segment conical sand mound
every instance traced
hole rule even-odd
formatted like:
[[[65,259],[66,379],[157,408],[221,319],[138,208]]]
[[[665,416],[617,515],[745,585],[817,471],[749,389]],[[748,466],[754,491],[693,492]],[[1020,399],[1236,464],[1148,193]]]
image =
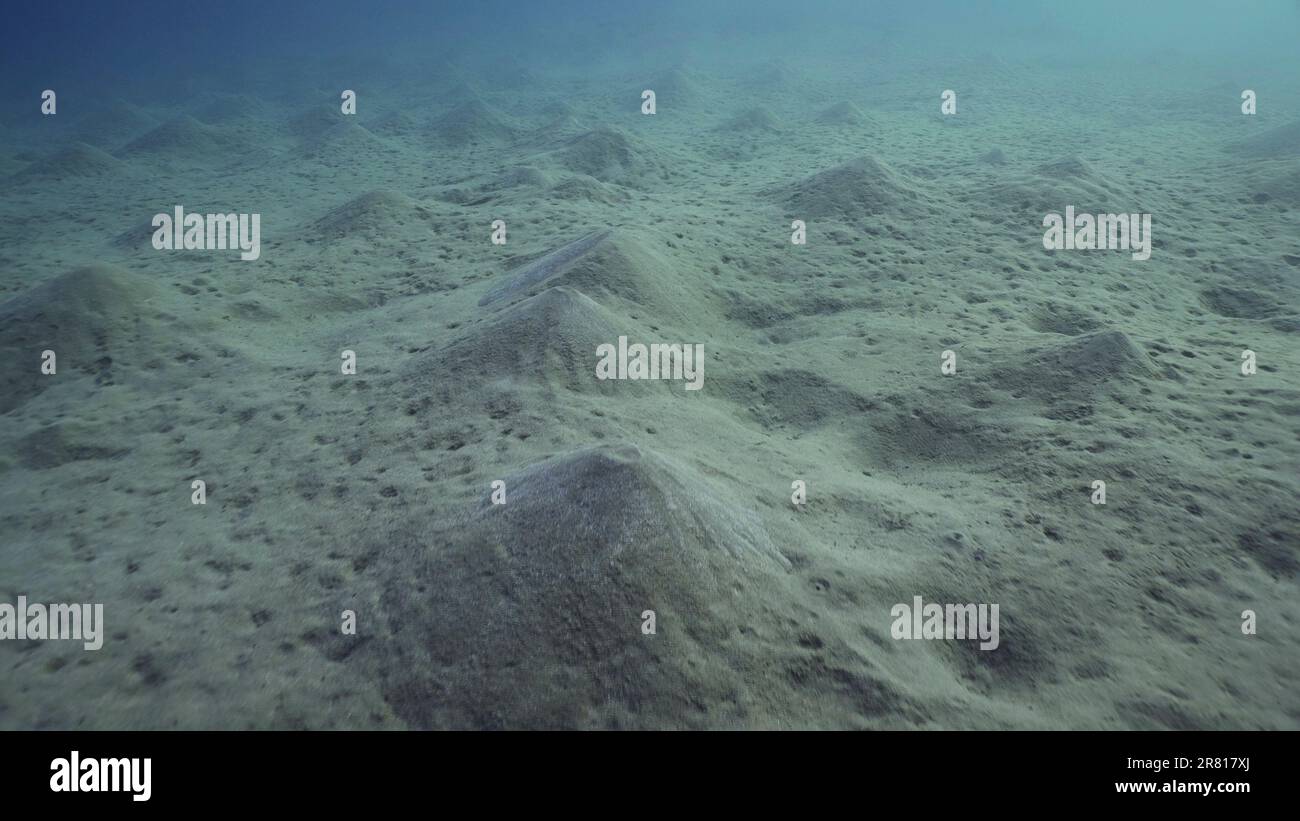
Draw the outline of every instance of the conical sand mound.
[[[735,133],[762,132],[776,132],[780,130],[780,125],[775,117],[768,109],[761,107],[750,107],[736,113],[716,127],[716,131]]]
[[[798,74],[784,59],[776,58],[765,62],[755,67],[745,75],[742,84],[747,87],[752,88],[777,90],[798,82]]]
[[[505,189],[521,187],[545,187],[551,183],[548,177],[540,170],[532,166],[518,166],[506,170],[495,178],[489,187],[493,189]]]
[[[534,71],[524,64],[513,58],[494,62],[485,75],[485,79],[495,88],[513,91],[517,91],[538,86],[542,81],[541,77]]]
[[[437,99],[441,104],[457,106],[467,103],[472,103],[476,105],[485,105],[482,96],[477,86],[461,76],[457,73],[456,78],[437,94]]]
[[[568,201],[578,201],[608,205],[627,201],[631,198],[627,190],[607,184],[586,175],[579,174],[563,180],[555,185],[548,191],[548,195],[556,199]]]
[[[309,140],[317,138],[328,130],[337,125],[348,121],[349,115],[344,115],[338,107],[329,107],[317,105],[305,110],[292,117],[288,123],[288,130],[294,136],[304,140]]]
[[[1127,191],[1125,186],[1081,159],[1071,156],[1036,167],[1026,174],[1009,176],[970,198],[971,207],[1019,221],[1026,214],[1035,214],[1039,219],[1048,212],[1063,212],[1066,206],[1073,205],[1078,213],[1127,213],[1141,210],[1138,203]]]
[[[530,134],[529,142],[537,146],[548,147],[562,141],[570,139],[589,130],[589,127],[572,114],[565,113],[553,116],[543,125]]]
[[[539,107],[538,114],[546,118],[551,119],[570,117],[577,118],[578,112],[569,102],[562,98],[552,99],[547,101]]]
[[[65,422],[45,426],[15,442],[14,452],[24,467],[33,470],[49,470],[74,462],[118,458],[129,452],[130,448],[122,446],[122,442],[114,440],[110,432],[102,427],[76,422]]]
[[[208,93],[192,110],[192,114],[202,122],[210,124],[221,124],[246,120],[259,120],[267,118],[271,110],[267,103],[259,98],[244,94],[218,93]]]
[[[660,72],[635,90],[635,98],[640,99],[641,92],[647,89],[654,91],[656,96],[656,108],[689,106],[699,102],[703,96],[698,83],[685,71],[678,67]]]
[[[616,297],[638,305],[661,308],[660,318],[672,315],[664,288],[672,267],[628,232],[606,230],[589,234],[509,273],[480,299],[479,305],[486,306],[501,303],[560,284],[569,285],[603,301],[606,296]]]
[[[1012,441],[995,423],[991,424],[976,414],[948,409],[942,402],[926,397],[909,406],[890,406],[879,410],[871,416],[873,420],[863,440],[871,461],[893,466],[910,466],[920,461],[937,464],[982,463],[1005,458]]]
[[[754,515],[742,509],[688,467],[633,446],[588,449],[551,459],[505,478],[506,505],[483,504],[443,540],[418,535],[395,551],[396,568],[383,600],[392,622],[404,625],[394,638],[401,648],[382,662],[385,697],[400,716],[416,727],[511,728],[681,727],[727,720],[721,716],[696,716],[688,704],[720,687],[707,671],[734,653],[728,643],[746,617],[742,609],[716,606],[784,571],[787,565]],[[643,612],[655,611],[656,635],[642,633]]]
[[[847,101],[842,101],[822,110],[816,117],[817,122],[825,125],[844,126],[858,126],[866,124],[868,119],[865,113],[856,105]]]
[[[368,126],[369,130],[384,136],[397,136],[401,137],[418,134],[422,129],[421,125],[416,119],[404,110],[385,113]]]
[[[510,273],[505,281],[493,288],[479,300],[479,305],[483,306],[520,296],[540,287],[565,271],[584,255],[610,236],[609,230],[591,233],[548,254]]]
[[[219,129],[205,124],[188,115],[184,115],[163,124],[128,144],[123,150],[123,154],[131,157],[146,156],[166,157],[198,160],[238,152],[247,147],[242,140]]]
[[[14,177],[15,181],[50,181],[81,178],[91,178],[120,173],[128,170],[125,163],[95,147],[82,143],[75,143],[50,157],[32,164],[21,170]]]
[[[772,190],[771,194],[784,205],[791,215],[817,217],[832,217],[849,220],[872,215],[893,213],[905,208],[918,199],[916,192],[888,167],[871,157],[863,156],[805,178],[793,184]]]
[[[120,269],[95,264],[66,273],[0,304],[0,358],[5,363],[0,375],[0,412],[10,411],[72,373],[103,374],[113,364],[113,358],[155,336],[147,303],[155,293],[152,284]],[[39,372],[42,351],[53,350],[57,357],[58,373],[50,377]]]
[[[551,154],[554,160],[567,170],[586,175],[602,181],[624,184],[633,187],[663,174],[662,165],[650,155],[649,150],[620,131],[607,128],[602,128],[586,132],[570,139],[562,147]]]
[[[506,142],[514,138],[514,132],[500,114],[479,100],[471,100],[457,106],[433,122],[429,130],[436,139],[447,145],[457,147]]]
[[[631,325],[575,289],[560,286],[549,288],[488,318],[436,353],[418,360],[409,371],[409,384],[419,386],[416,392],[422,394],[430,378],[444,384],[457,384],[489,374],[494,378],[510,375],[516,384],[533,382],[551,387],[586,392],[607,392],[615,387],[611,382],[596,379],[597,346],[616,343],[620,335],[636,334]],[[651,383],[635,383],[636,389]]]
[[[350,121],[346,121],[335,124],[314,138],[310,138],[304,142],[303,151],[307,156],[319,156],[323,155],[340,156],[357,153],[368,154],[387,151],[387,147],[383,140],[362,126]]]
[[[117,102],[105,108],[90,112],[77,121],[74,132],[82,142],[104,148],[113,148],[124,144],[156,127],[159,123],[156,119],[128,103]]]
[[[1048,163],[1043,164],[1035,168],[1034,172],[1037,176],[1052,180],[1063,179],[1096,182],[1101,181],[1101,175],[1082,159],[1074,156],[1070,156]]]
[[[115,236],[113,240],[113,245],[120,250],[128,252],[145,251],[156,252],[152,247],[152,238],[157,229],[152,225],[152,217],[148,218],[137,220],[133,226]]]
[[[1012,361],[994,371],[988,378],[991,383],[1015,396],[1029,396],[1050,402],[1063,397],[1076,397],[1089,394],[1105,386],[1117,387],[1158,377],[1159,372],[1150,358],[1123,332],[1111,330],[1090,333],[1044,346],[1027,349]]]
[[[371,237],[378,235],[388,235],[414,223],[428,224],[433,218],[433,213],[404,194],[386,190],[377,190],[366,193],[335,208],[312,225],[317,236],[323,239],[337,239],[360,235]]]

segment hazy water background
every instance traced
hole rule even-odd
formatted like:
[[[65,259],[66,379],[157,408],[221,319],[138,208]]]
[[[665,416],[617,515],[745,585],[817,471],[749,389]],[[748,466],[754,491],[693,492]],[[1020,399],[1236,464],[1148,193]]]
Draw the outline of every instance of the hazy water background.
[[[559,2],[358,2],[266,3],[233,0],[200,5],[151,2],[65,2],[11,5],[6,10],[5,73],[1,79],[11,116],[34,87],[59,87],[71,103],[76,93],[106,92],[116,83],[171,98],[193,92],[196,80],[208,89],[237,90],[253,81],[273,80],[275,61],[287,58],[338,57],[464,62],[491,73],[493,59],[513,58],[538,68],[643,59],[659,63],[681,58],[704,65],[713,60],[768,57],[836,57],[871,52],[910,58],[927,55],[995,54],[1007,60],[1037,59],[1056,64],[1093,60],[1190,59],[1244,70],[1296,64],[1300,29],[1300,4],[1292,0],[1259,0],[1243,3],[1214,0],[1156,0],[1152,2],[1020,0],[1012,2],[882,2],[817,0],[795,4],[754,0]],[[338,65],[344,78],[366,69],[379,81],[384,73],[374,65]]]

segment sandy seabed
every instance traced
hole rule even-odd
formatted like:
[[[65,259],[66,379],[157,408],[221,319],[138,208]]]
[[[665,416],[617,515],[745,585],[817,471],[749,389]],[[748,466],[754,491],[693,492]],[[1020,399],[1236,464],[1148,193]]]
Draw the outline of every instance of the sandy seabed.
[[[0,641],[0,728],[1300,728],[1297,572],[1300,568],[1300,111],[1296,85],[1262,88],[1259,114],[1240,114],[1241,80],[1181,65],[1123,86],[1124,74],[1024,66],[992,57],[937,63],[815,61],[470,74],[450,65],[388,71],[386,84],[358,85],[355,117],[340,114],[339,90],[304,81],[196,93],[183,102],[61,100],[56,117],[13,117],[0,132],[0,542],[0,601],[103,602],[105,646],[89,653],[72,641]],[[154,250],[150,218],[180,205],[192,212],[259,212],[262,253]],[[1152,253],[1044,250],[1042,218],[1065,210],[1152,214]],[[913,600],[1000,605],[1000,645],[893,639],[890,608]],[[704,383],[596,380],[596,347],[618,340],[704,345]],[[942,89],[957,89],[957,115],[940,114]],[[44,349],[58,352],[57,375],[39,373]],[[791,244],[791,221],[807,222],[807,245]],[[357,374],[340,373],[341,351],[356,352]],[[656,90],[656,114],[641,114],[642,90]],[[206,505],[191,504],[192,480],[206,482]],[[1258,634],[1242,634],[1242,611],[1257,613]],[[340,631],[343,610],[357,614],[356,636]],[[1256,352],[1258,373],[1240,373],[1245,349]],[[942,351],[956,353],[956,374],[940,373]],[[492,221],[506,222],[507,243],[491,243]],[[806,483],[807,504],[791,504],[792,482]],[[1107,483],[1106,505],[1092,504],[1094,481]]]

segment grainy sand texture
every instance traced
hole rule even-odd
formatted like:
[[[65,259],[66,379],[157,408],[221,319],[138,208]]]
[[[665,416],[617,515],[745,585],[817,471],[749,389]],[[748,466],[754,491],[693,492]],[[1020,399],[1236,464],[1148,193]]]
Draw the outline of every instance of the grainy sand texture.
[[[1300,13],[1292,3],[1090,3],[538,4],[223,5],[150,24],[148,3],[71,6],[16,15],[0,126],[0,629],[0,728],[1300,729]],[[1148,214],[1148,251],[1045,246],[1046,217]],[[258,215],[258,248],[161,248],[155,215]],[[19,600],[103,605],[102,645],[17,635]],[[921,623],[916,600],[996,614],[996,646]],[[637,378],[635,346],[665,345],[659,378]]]

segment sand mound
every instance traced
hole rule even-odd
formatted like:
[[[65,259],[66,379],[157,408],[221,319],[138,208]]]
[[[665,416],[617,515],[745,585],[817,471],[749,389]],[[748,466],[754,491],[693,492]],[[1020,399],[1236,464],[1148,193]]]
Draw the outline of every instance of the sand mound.
[[[423,131],[420,123],[405,110],[390,111],[382,115],[367,126],[373,132],[381,135],[402,137],[415,135]]]
[[[655,92],[657,110],[665,107],[688,106],[698,102],[703,97],[699,84],[684,70],[677,67],[658,73],[649,82],[635,89],[634,98],[639,100],[642,92],[647,89]]]
[[[926,399],[909,408],[902,407],[866,417],[872,420],[865,442],[871,461],[889,465],[910,466],[917,460],[938,463],[976,463],[1001,458],[1008,452],[1009,436],[995,425],[987,423],[979,414],[947,409],[942,401]]]
[[[1041,303],[1034,308],[1030,315],[1028,323],[1033,329],[1043,333],[1050,333],[1073,336],[1096,330],[1102,324],[1094,315],[1068,304],[1050,300]]]
[[[567,170],[586,175],[605,182],[613,182],[634,187],[647,178],[662,175],[662,165],[655,159],[647,148],[621,132],[610,128],[601,128],[586,132],[568,140],[561,148],[551,153],[554,160]]]
[[[1067,205],[1074,205],[1077,213],[1113,213],[1140,212],[1141,208],[1124,186],[1079,158],[1073,156],[1038,166],[1026,174],[1015,175],[1001,180],[971,197],[964,197],[972,209],[1018,221],[1022,220],[1024,214],[1036,214],[1039,219],[1048,212],[1062,213]]]
[[[865,113],[857,106],[851,102],[843,101],[822,110],[816,117],[816,122],[827,125],[848,126],[857,126],[865,124],[868,119]]]
[[[1037,166],[1033,169],[1033,173],[1046,179],[1063,179],[1089,181],[1096,183],[1101,181],[1101,175],[1082,159],[1075,156],[1069,156],[1059,160]]]
[[[775,117],[768,109],[761,107],[749,107],[738,112],[716,127],[716,131],[739,133],[750,132],[775,132],[780,130],[779,123]]]
[[[520,193],[526,196],[537,190],[545,189],[553,183],[551,177],[537,167],[525,165],[506,169],[489,180],[466,186],[459,186],[440,191],[437,196],[441,200],[462,205],[478,205],[493,201],[501,195],[514,189],[523,189]]]
[[[6,363],[0,379],[0,412],[9,412],[73,372],[92,374],[103,381],[110,379],[113,357],[154,336],[145,306],[155,293],[151,284],[125,271],[104,265],[93,265],[70,271],[0,304],[0,357]],[[58,373],[49,377],[39,372],[41,353],[48,348],[57,354]]]
[[[502,115],[479,100],[471,100],[457,106],[434,121],[429,130],[434,137],[447,145],[461,147],[471,145],[507,142],[515,137],[514,129],[507,125]]]
[[[1075,398],[1091,393],[1104,386],[1118,387],[1126,383],[1143,381],[1158,377],[1158,370],[1150,358],[1123,332],[1110,330],[1091,333],[1044,346],[1029,348],[1002,367],[995,369],[988,377],[989,383],[1016,396],[1029,396],[1050,402],[1063,397]]]
[[[747,87],[752,88],[779,89],[798,82],[799,78],[797,73],[784,59],[776,58],[765,62],[755,67],[745,75],[742,84]]]
[[[133,226],[115,236],[112,241],[113,246],[125,252],[148,251],[156,253],[152,246],[152,237],[157,229],[152,224],[152,217],[148,218],[137,220]]]
[[[739,407],[746,407],[750,415],[766,428],[775,429],[790,427],[807,430],[845,419],[856,418],[875,409],[868,399],[814,372],[790,368],[747,374],[737,379],[717,380],[726,396]]]
[[[536,113],[541,116],[550,119],[569,117],[578,118],[579,112],[565,98],[550,98],[540,105]]]
[[[166,122],[126,145],[122,153],[131,157],[149,156],[196,160],[200,160],[242,151],[247,148],[243,140],[216,127],[204,124],[187,114]]]
[[[50,425],[32,432],[15,443],[14,451],[22,465],[31,470],[48,470],[74,462],[118,458],[129,452],[130,448],[120,447],[102,430],[74,422]]]
[[[428,223],[434,218],[431,211],[404,194],[386,190],[375,190],[355,198],[333,209],[311,226],[321,239],[341,239],[359,235],[364,236],[387,235],[412,223]]]
[[[333,125],[314,137],[307,139],[303,145],[304,153],[309,156],[330,155],[368,154],[387,151],[388,147],[383,140],[363,126],[351,121],[344,121]]]
[[[1255,291],[1225,286],[1203,289],[1198,296],[1202,304],[1215,313],[1223,317],[1247,319],[1266,319],[1283,313],[1283,308],[1271,299]]]
[[[531,166],[516,166],[503,172],[492,180],[488,187],[492,189],[506,189],[520,187],[547,187],[550,183],[550,179],[538,168]]]
[[[631,197],[627,191],[616,186],[606,184],[586,175],[581,174],[567,178],[553,186],[548,193],[552,198],[568,201],[580,201],[609,205],[628,201]]]
[[[110,148],[120,146],[158,126],[158,121],[135,106],[118,101],[105,108],[89,112],[78,120],[74,128],[74,133],[80,141],[93,145]]]
[[[540,75],[514,57],[508,57],[502,60],[495,60],[489,68],[484,70],[483,77],[495,88],[510,91],[519,91],[541,85],[542,79]]]
[[[529,142],[537,146],[548,147],[558,142],[565,141],[590,130],[590,127],[571,114],[557,114],[549,119],[540,127],[531,133]]]
[[[865,216],[899,211],[918,199],[918,194],[893,171],[882,163],[869,156],[863,156],[805,178],[790,185],[770,190],[769,194],[783,204],[791,215],[802,217],[833,217],[850,220]]]
[[[550,459],[505,478],[508,503],[497,507],[487,502],[439,539],[419,532],[388,547],[395,572],[382,600],[392,622],[403,626],[393,639],[401,648],[384,660],[384,695],[394,711],[415,728],[517,728],[682,727],[700,714],[689,705],[734,685],[734,675],[715,679],[715,667],[734,654],[729,645],[744,615],[720,605],[788,567],[756,517],[735,504],[688,467],[631,445],[588,449]],[[657,635],[642,634],[642,612],[655,611]],[[723,720],[711,715],[697,718],[700,723]]]
[[[75,143],[50,157],[32,164],[16,173],[12,178],[16,181],[53,181],[67,179],[96,177],[123,172],[128,169],[125,163],[95,147],[82,143]]]
[[[629,232],[618,230],[605,230],[591,233],[514,270],[480,299],[479,304],[485,306],[500,303],[561,284],[568,285],[603,301],[606,296],[617,297],[639,306],[662,311],[658,316],[665,319],[672,313],[665,289],[672,267]]]
[[[445,105],[459,105],[469,103],[480,105],[484,104],[483,96],[477,86],[457,73],[457,79],[451,83],[437,94],[437,101]]]
[[[339,107],[314,106],[293,116],[288,122],[288,130],[294,136],[304,140],[309,140],[318,137],[331,128],[341,123],[348,121],[348,115],[342,114]]]
[[[578,260],[612,235],[610,231],[599,231],[587,235],[561,247],[511,272],[505,281],[493,288],[479,300],[479,305],[483,306],[521,295],[562,274]]]
[[[263,100],[246,94],[207,92],[190,111],[201,122],[212,124],[222,124],[246,120],[262,121],[273,115],[272,108]]]
[[[1300,120],[1276,127],[1252,137],[1230,143],[1229,149],[1234,153],[1257,159],[1283,158],[1300,155]]]
[[[415,395],[426,395],[430,377],[436,384],[462,384],[479,381],[484,374],[513,377],[514,384],[533,383],[576,391],[609,391],[626,385],[596,379],[597,346],[617,343],[619,335],[635,335],[633,327],[576,289],[560,286],[547,289],[492,316],[435,353],[418,359],[408,370],[408,384],[416,386]],[[643,382],[633,385],[638,388],[651,384]]]

